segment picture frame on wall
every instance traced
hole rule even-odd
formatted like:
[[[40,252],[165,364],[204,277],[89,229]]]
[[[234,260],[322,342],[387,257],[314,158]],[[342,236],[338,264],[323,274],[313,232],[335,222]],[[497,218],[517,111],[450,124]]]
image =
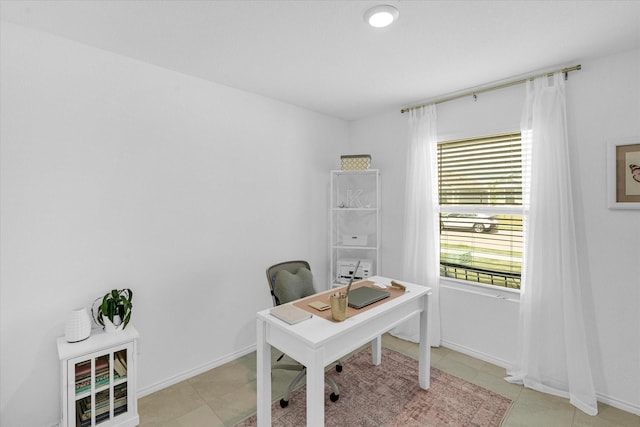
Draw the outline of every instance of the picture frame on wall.
[[[640,209],[640,138],[623,142],[612,143],[609,145],[608,160],[608,185],[609,209]]]

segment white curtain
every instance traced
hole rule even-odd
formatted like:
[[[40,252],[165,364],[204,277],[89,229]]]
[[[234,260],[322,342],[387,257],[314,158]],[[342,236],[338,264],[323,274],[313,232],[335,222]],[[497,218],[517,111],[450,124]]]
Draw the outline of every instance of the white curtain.
[[[403,280],[432,288],[429,311],[429,337],[431,346],[440,346],[439,277],[439,207],[438,196],[436,108],[434,104],[410,110],[409,117],[409,147],[407,155],[405,207],[403,261]],[[391,334],[401,338],[415,342],[419,342],[419,319],[416,317],[392,329]]]
[[[525,162],[524,205],[530,211],[525,227],[525,260],[520,301],[519,337],[517,358],[506,380],[540,391],[568,398],[573,405],[590,415],[597,415],[597,402],[592,377],[583,315],[580,274],[577,258],[566,119],[564,80],[559,72],[551,77],[541,77],[527,83],[527,92],[522,121],[523,156]]]

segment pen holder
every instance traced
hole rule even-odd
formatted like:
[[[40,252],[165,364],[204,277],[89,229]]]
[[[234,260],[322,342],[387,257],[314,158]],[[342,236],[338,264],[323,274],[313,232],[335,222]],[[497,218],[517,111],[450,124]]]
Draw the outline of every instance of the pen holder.
[[[330,303],[332,315],[333,320],[340,322],[346,320],[346,313],[348,298],[344,292],[339,294],[330,294]]]

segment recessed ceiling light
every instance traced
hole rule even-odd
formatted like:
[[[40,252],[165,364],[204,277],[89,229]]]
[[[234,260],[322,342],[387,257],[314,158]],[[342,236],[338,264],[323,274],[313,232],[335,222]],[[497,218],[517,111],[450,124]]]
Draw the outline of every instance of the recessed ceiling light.
[[[388,5],[380,5],[372,8],[367,11],[364,16],[364,20],[370,25],[374,27],[379,28],[385,27],[393,23],[397,19],[399,15],[399,11],[395,7]]]

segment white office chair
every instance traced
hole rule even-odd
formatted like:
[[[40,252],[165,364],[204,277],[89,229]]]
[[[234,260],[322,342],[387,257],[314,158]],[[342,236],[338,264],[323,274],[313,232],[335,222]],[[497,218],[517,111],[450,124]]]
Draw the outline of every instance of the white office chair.
[[[273,300],[274,306],[287,303],[294,300],[314,294],[313,282],[309,262],[299,260],[297,261],[289,261],[277,264],[270,267],[266,270],[267,279]],[[283,409],[288,406],[290,394],[306,374],[306,367],[299,364],[278,364],[285,354],[282,354],[277,360],[275,365],[271,368],[278,369],[300,371],[289,385],[284,398],[280,400],[280,405]],[[336,402],[339,398],[339,390],[337,384],[331,379],[325,376],[325,383],[331,387],[332,391],[330,398],[331,402]],[[339,359],[336,363],[336,371],[341,372],[343,368]]]

